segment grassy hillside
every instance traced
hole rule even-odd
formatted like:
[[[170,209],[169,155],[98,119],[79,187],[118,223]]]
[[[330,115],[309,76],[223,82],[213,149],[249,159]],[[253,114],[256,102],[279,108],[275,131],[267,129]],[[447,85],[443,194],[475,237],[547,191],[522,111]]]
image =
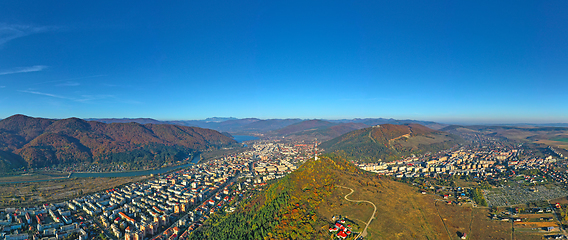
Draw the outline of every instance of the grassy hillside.
[[[119,162],[132,163],[136,161],[138,165],[158,167],[165,163],[177,161],[187,157],[191,153],[213,149],[236,143],[234,140],[213,130],[164,124],[116,123],[108,124],[93,121],[89,122],[76,118],[57,120],[34,118],[21,115],[16,115],[0,121],[0,151],[15,154],[25,161],[26,165],[32,167],[40,167],[58,164],[72,164],[84,162],[98,162],[102,163]],[[12,162],[17,162],[18,158],[13,156],[12,158],[2,157]]]
[[[344,198],[351,191],[343,187],[351,188],[355,190],[349,197],[350,199],[370,201],[377,206],[376,215],[368,227],[366,239],[458,239],[457,231],[465,232],[480,239],[500,239],[510,233],[506,231],[510,224],[500,225],[487,219],[487,210],[462,207],[436,203],[436,196],[420,194],[417,188],[400,182],[396,182],[372,173],[359,170],[352,164],[335,155],[315,160],[309,160],[297,170],[273,184],[266,191],[258,193],[250,199],[241,203],[234,213],[217,212],[191,235],[191,239],[333,239],[328,229],[334,223],[332,216],[343,215],[352,225],[355,233],[347,239],[353,239],[363,229],[373,213],[374,209],[371,204],[349,202]],[[444,214],[451,211],[452,215]]]
[[[437,151],[450,148],[462,141],[459,137],[443,132],[433,130],[421,125],[415,124],[400,125],[384,124],[350,132],[321,144],[322,148],[329,152],[335,152],[349,159],[355,159],[372,162],[394,160],[412,154],[418,154]]]

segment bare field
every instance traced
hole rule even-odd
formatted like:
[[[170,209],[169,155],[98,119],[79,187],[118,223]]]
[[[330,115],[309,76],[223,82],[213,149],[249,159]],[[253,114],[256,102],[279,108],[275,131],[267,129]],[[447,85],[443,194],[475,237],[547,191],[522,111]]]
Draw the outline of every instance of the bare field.
[[[515,239],[524,240],[540,240],[544,239],[543,236],[544,236],[543,233],[539,233],[523,232],[515,232]],[[552,232],[548,233],[545,234],[551,234]]]
[[[568,197],[560,197],[562,198],[552,199],[551,198],[550,203],[557,203],[564,204],[568,204]]]
[[[67,177],[69,175],[66,173],[42,172],[38,172],[36,173],[32,173],[16,175],[4,176],[0,176],[0,183],[20,182],[31,181],[37,181],[55,179],[62,179]]]
[[[62,201],[68,199],[84,194],[106,190],[120,185],[143,180],[149,178],[149,176],[141,176],[137,177],[96,178],[76,178],[39,182],[33,182],[9,184],[0,184],[0,207],[20,206],[20,207],[36,205],[45,203]]]
[[[536,228],[553,227],[558,227],[558,223],[554,222],[515,222],[514,225],[515,228]]]
[[[567,142],[557,141],[550,140],[546,139],[538,139],[540,140],[536,140],[535,143],[543,144],[547,145],[561,148],[566,149],[568,149],[568,144]]]
[[[510,239],[511,233],[512,231],[510,223],[494,221],[488,218],[489,210],[485,208],[473,208],[473,221],[471,224],[472,233],[467,235],[469,235],[468,239]]]
[[[468,239],[511,239],[511,224],[508,222],[493,221],[488,218],[489,212],[487,208],[475,208],[445,204],[444,202],[439,202],[437,206],[440,212],[440,215],[444,220],[449,231],[452,236],[452,239],[459,239],[458,233],[465,233],[468,235]]]
[[[519,213],[518,218],[529,218],[527,219],[536,218],[546,218],[553,217],[555,216],[551,213],[544,213],[542,214],[520,214]]]

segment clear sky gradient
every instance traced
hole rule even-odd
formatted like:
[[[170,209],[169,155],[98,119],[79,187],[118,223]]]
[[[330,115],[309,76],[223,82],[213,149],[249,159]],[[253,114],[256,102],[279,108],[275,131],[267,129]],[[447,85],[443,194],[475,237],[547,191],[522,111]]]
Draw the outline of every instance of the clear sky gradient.
[[[100,118],[147,117],[164,120],[199,119],[216,116],[272,118],[324,118],[328,119],[378,117],[456,122],[512,123],[523,122],[568,122],[568,1],[285,1],[135,1],[0,1],[0,119],[19,113],[37,117],[58,118]]]

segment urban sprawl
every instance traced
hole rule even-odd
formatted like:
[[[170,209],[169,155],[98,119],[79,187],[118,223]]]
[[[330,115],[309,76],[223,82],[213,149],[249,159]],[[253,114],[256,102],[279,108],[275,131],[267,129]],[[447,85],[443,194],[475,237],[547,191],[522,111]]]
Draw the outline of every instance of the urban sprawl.
[[[109,239],[185,239],[210,216],[219,211],[232,212],[240,201],[250,197],[254,192],[264,189],[268,181],[285,176],[306,160],[312,158],[317,152],[317,144],[309,142],[254,141],[246,151],[215,158],[178,171],[156,176],[145,182],[132,183],[125,186],[83,196],[67,201],[26,208],[7,208],[2,210],[0,224],[1,234],[5,240],[34,239],[91,239],[97,236]],[[550,146],[542,156],[532,155],[521,145],[504,145],[490,141],[474,145],[462,146],[456,149],[418,156],[414,156],[391,162],[365,163],[351,159],[362,169],[398,179],[454,179],[458,177],[493,183],[494,190],[482,190],[489,207],[502,207],[534,201],[554,199],[568,195],[563,185],[568,181],[567,171],[556,171],[566,167],[563,155]],[[456,199],[471,199],[471,190],[454,186],[428,186],[427,190],[432,190],[446,200],[453,194]],[[540,174],[521,174],[524,170],[537,169]],[[541,187],[545,184],[552,184],[552,187]]]

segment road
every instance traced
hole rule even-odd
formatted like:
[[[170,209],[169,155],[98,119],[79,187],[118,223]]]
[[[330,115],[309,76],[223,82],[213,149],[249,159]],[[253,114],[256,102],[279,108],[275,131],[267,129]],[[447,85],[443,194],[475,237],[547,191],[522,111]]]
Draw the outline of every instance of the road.
[[[364,237],[367,235],[367,229],[371,222],[375,217],[375,216],[377,209],[376,205],[373,203],[369,201],[363,200],[353,200],[346,198],[353,193],[354,193],[354,190],[351,188],[343,186],[339,186],[338,184],[338,187],[349,189],[351,190],[351,192],[344,196],[345,200],[352,202],[358,203],[362,202],[371,204],[374,208],[373,214],[367,223],[364,229],[355,239],[359,239],[361,236]]]
[[[555,208],[550,202],[550,200],[547,200],[548,203],[550,207],[552,207],[554,214],[554,216],[557,220],[559,224],[559,227],[562,232],[563,235],[566,236],[566,231],[563,227],[562,220],[561,222],[562,218],[561,217],[557,212]]]

